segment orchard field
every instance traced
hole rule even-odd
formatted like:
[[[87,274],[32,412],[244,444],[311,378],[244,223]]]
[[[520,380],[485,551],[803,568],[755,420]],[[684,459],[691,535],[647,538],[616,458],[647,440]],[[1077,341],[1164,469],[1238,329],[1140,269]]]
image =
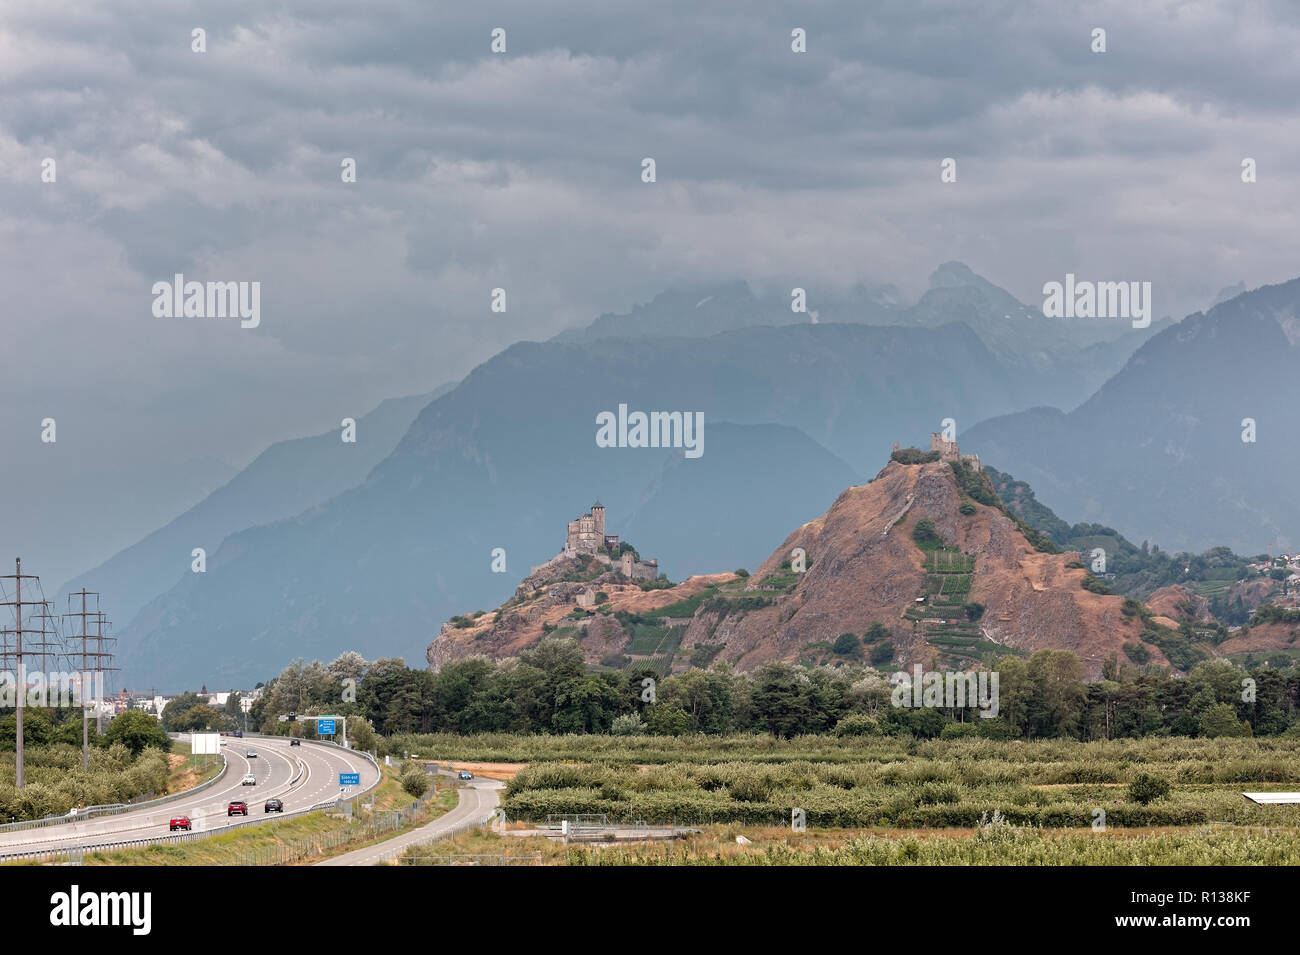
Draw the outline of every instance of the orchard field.
[[[547,862],[568,864],[799,864],[1300,864],[1300,806],[1261,806],[1244,799],[1243,791],[1300,791],[1300,742],[1289,738],[1212,740],[1171,738],[1085,742],[1059,741],[926,740],[808,736],[786,740],[765,736],[706,737],[443,735],[394,738],[388,745],[440,760],[519,764],[502,796],[510,821],[521,826],[561,814],[604,814],[611,823],[669,823],[701,829],[699,834],[671,844],[546,849]],[[793,811],[802,810],[807,832],[790,831]],[[492,837],[462,837],[459,844]],[[753,844],[737,846],[738,834]]]

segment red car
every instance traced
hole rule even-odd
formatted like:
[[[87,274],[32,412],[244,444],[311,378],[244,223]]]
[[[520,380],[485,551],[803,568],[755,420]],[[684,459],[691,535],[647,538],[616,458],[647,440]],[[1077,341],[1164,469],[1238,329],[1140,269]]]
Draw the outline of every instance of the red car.
[[[184,815],[171,818],[169,822],[169,831],[174,831],[178,829],[182,829],[186,831],[190,831],[192,827],[191,819],[187,816]]]
[[[230,802],[228,806],[228,817],[237,814],[248,816],[248,807],[246,802],[240,800]]]

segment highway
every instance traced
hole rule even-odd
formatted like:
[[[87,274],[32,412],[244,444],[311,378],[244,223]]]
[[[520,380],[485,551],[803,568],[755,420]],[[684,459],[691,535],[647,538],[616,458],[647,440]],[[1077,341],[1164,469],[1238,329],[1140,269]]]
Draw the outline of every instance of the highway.
[[[229,766],[221,781],[192,795],[137,810],[45,827],[0,833],[0,854],[98,845],[169,834],[169,819],[188,814],[195,832],[216,830],[244,820],[241,816],[227,817],[228,802],[242,799],[248,803],[249,819],[278,817],[278,813],[264,813],[264,802],[273,796],[283,800],[285,813],[307,808],[339,794],[339,772],[360,773],[361,788],[349,787],[356,793],[377,781],[377,771],[364,755],[303,741],[301,746],[290,746],[288,739],[223,737],[223,751]],[[242,785],[242,777],[251,772],[257,779],[256,785]],[[249,749],[257,753],[255,758],[245,756]]]

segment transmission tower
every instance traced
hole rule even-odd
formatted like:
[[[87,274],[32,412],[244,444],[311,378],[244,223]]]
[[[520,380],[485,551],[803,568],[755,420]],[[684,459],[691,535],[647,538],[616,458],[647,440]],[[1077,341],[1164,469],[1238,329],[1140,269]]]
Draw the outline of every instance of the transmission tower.
[[[39,591],[39,577],[22,573],[20,558],[15,558],[15,573],[11,575],[0,575],[0,580],[10,580],[14,582],[15,596],[13,600],[0,601],[0,606],[13,607],[14,628],[0,630],[0,667],[7,670],[12,660],[15,680],[16,738],[15,748],[16,788],[24,788],[24,716],[27,686],[25,656],[40,656],[43,660],[48,653],[47,630],[45,626],[46,614],[42,612],[42,628],[38,630],[23,625],[23,607],[41,607],[45,611],[49,611],[45,600],[23,600],[23,580],[32,580]],[[40,634],[41,638],[24,648],[24,633]],[[15,638],[12,647],[9,642],[10,637]]]
[[[79,697],[82,713],[83,745],[83,768],[88,768],[88,753],[89,749],[87,708],[86,701],[86,684],[88,673],[99,673],[102,662],[100,651],[90,649],[90,640],[97,640],[97,634],[91,633],[88,621],[93,618],[98,622],[100,614],[98,608],[98,593],[88,591],[83,587],[80,591],[68,594],[69,612],[62,615],[66,618],[79,618],[79,633],[69,635],[71,640],[80,640],[80,651],[73,649],[68,655],[74,658],[80,657],[81,666],[78,677]],[[80,610],[71,610],[74,598],[80,598]],[[94,597],[95,610],[88,609],[87,597]],[[90,667],[90,659],[95,659],[96,667]],[[97,686],[97,681],[92,677],[91,687]]]
[[[96,634],[94,635],[96,642],[96,650],[94,655],[95,665],[92,670],[97,674],[96,685],[101,692],[97,695],[96,718],[97,732],[102,735],[103,731],[103,712],[102,691],[105,685],[104,673],[115,672],[120,668],[107,665],[106,660],[111,662],[113,655],[111,651],[104,651],[105,644],[116,645],[117,638],[105,635],[105,631],[111,628],[111,623],[103,612],[99,611],[95,615]]]

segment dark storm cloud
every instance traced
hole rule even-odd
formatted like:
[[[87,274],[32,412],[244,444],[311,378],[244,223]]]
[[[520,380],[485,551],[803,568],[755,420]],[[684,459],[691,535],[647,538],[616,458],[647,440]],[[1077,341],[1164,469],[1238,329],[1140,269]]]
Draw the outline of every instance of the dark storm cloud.
[[[647,299],[668,286],[744,279],[770,291],[796,282],[825,297],[864,284],[894,283],[914,295],[937,263],[959,258],[1030,303],[1066,271],[1154,281],[1157,313],[1181,314],[1243,278],[1249,286],[1291,277],[1296,179],[1288,174],[1300,145],[1295,103],[1299,11],[1288,3],[855,3],[668,3],[152,2],[125,4],[53,2],[7,8],[0,35],[0,272],[17,322],[0,363],[9,400],[0,412],[0,440],[40,460],[31,420],[55,400],[123,464],[218,455],[240,464],[272,439],[320,429],[391,394],[426,391],[521,338],[535,339]],[[265,318],[257,331],[161,323],[150,315],[150,285],[179,271],[191,278],[262,281]],[[1243,187],[1238,172],[1243,155],[1260,160],[1260,183]],[[958,184],[939,184],[938,162],[958,159]],[[506,315],[487,311],[492,287],[509,290]],[[489,53],[489,31],[507,29],[508,54]],[[809,53],[790,52],[791,28],[807,29]],[[640,183],[642,157],[657,159],[659,182]],[[40,183],[40,161],[58,159],[58,183]],[[341,158],[357,159],[359,182],[340,182]],[[1089,52],[1090,31],[1108,30],[1108,53]],[[207,29],[207,54],[190,52],[191,28]]]

